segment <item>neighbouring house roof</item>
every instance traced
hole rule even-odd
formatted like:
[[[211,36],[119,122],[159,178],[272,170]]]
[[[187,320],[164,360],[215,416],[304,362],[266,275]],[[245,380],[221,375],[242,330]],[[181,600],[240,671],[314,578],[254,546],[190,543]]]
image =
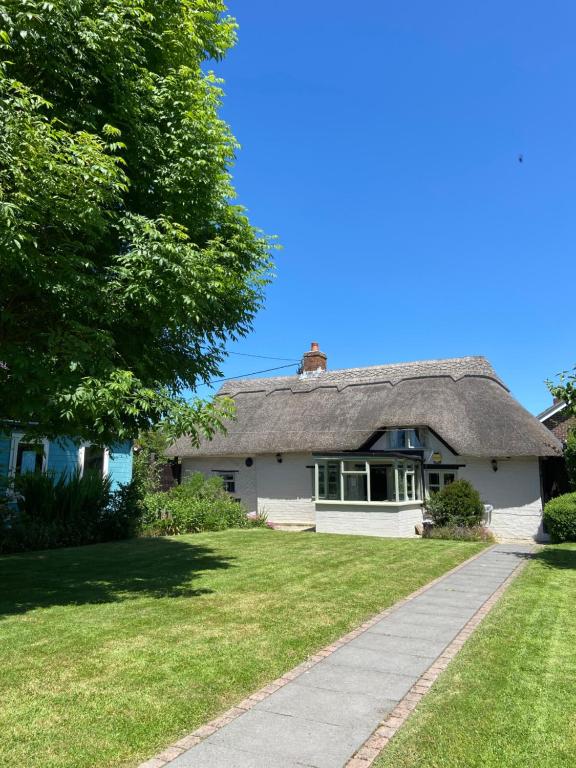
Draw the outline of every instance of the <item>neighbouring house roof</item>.
[[[540,413],[537,417],[541,422],[544,422],[562,411],[566,408],[566,402],[554,402],[551,406]]]
[[[484,357],[476,356],[317,372],[308,375],[234,381],[224,385],[217,395],[233,397],[237,411],[235,420],[228,425],[226,434],[217,436],[194,449],[187,437],[176,441],[168,453],[173,456],[248,456],[256,454],[340,450],[355,450],[363,446],[375,432],[383,428],[428,426],[458,454],[473,456],[538,456],[559,455],[563,449],[557,438],[515,400]]]

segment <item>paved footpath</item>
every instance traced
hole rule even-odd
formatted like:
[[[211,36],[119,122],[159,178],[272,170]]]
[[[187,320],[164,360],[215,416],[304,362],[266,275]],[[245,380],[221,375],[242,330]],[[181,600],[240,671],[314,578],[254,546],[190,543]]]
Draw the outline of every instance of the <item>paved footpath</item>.
[[[342,768],[435,661],[485,603],[503,584],[532,550],[531,545],[497,545],[435,583],[412,599],[402,602],[387,615],[289,682],[168,763],[170,768]]]

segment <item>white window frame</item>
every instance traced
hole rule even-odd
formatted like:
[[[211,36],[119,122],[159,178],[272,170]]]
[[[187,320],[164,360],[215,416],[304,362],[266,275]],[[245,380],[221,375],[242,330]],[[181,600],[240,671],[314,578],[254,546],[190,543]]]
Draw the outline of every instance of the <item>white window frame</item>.
[[[25,432],[16,432],[12,434],[11,439],[9,463],[9,477],[14,478],[16,475],[16,465],[19,446],[21,442],[33,442],[35,441],[24,440],[25,436]],[[45,437],[37,441],[43,447],[43,455],[41,472],[46,472],[48,467],[49,447],[49,441]]]
[[[431,494],[430,485],[430,474],[439,474],[439,482],[440,480],[438,491],[443,489],[447,485],[444,480],[444,475],[453,475],[455,479],[451,482],[458,480],[458,469],[449,469],[440,467],[436,468],[429,467],[425,469],[426,481],[426,496],[429,498]]]
[[[238,470],[211,470],[211,475],[219,477],[222,479],[224,486],[224,490],[231,495],[236,495],[238,491],[237,490],[237,480]],[[232,477],[232,482],[235,490],[230,490],[225,486],[230,481],[225,478],[229,475],[233,476]]]
[[[356,459],[352,456],[346,459],[328,457],[316,459],[314,473],[314,487],[316,503],[382,506],[390,506],[422,504],[424,500],[421,476],[419,463],[409,459],[387,458],[380,456],[373,459]],[[370,469],[371,465],[384,465],[392,467],[394,471],[395,492],[396,500],[386,501],[371,501]],[[325,491],[328,492],[328,464],[339,464],[339,485],[340,493],[338,499],[320,498],[319,491],[320,466],[324,466],[325,478]],[[348,500],[344,498],[345,482],[345,475],[365,475],[367,479],[367,500]],[[365,469],[348,470],[344,468],[346,462],[353,462],[357,464],[364,464]],[[400,500],[399,469],[403,469],[403,500]],[[413,498],[408,498],[408,475],[412,476]]]
[[[85,453],[85,449],[94,445],[88,442],[81,445],[78,450],[78,466],[80,477],[83,477],[84,473]],[[104,447],[103,464],[102,476],[105,477],[109,474],[109,463],[110,453],[108,447]]]

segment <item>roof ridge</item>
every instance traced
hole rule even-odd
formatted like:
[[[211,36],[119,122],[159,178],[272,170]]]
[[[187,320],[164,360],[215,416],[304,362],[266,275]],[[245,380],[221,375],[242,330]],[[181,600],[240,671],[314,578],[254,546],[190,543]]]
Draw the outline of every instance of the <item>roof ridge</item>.
[[[469,362],[479,362],[485,365],[488,370],[483,372],[470,373],[461,375],[473,375],[494,378],[497,382],[502,383],[488,359],[482,355],[471,355],[462,357],[442,358],[437,358],[391,363],[385,363],[369,366],[363,366],[325,370],[314,376],[302,377],[298,375],[235,379],[223,384],[220,391],[233,389],[237,387],[244,388],[249,385],[257,387],[277,387],[285,383],[287,387],[290,383],[315,383],[319,386],[324,380],[328,384],[330,379],[335,376],[342,378],[346,375],[353,376],[357,374],[385,369],[417,368],[419,366],[429,366],[443,364],[449,364]],[[426,378],[426,373],[422,372],[421,376]],[[443,374],[437,373],[431,375],[438,376]]]

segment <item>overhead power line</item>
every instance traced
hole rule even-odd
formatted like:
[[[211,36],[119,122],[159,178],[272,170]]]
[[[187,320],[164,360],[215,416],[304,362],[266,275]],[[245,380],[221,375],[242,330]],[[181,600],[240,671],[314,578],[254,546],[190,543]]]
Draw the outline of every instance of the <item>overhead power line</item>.
[[[295,363],[299,363],[299,360],[295,360],[294,358],[284,358],[253,354],[237,352],[229,351],[227,354],[239,356],[256,358],[288,362]]]
[[[211,385],[231,380],[239,379],[243,379],[250,376],[293,367],[300,364],[300,360],[287,365],[279,366],[267,369],[260,370],[247,373],[236,376],[227,377],[215,380],[208,382],[208,385]]]

